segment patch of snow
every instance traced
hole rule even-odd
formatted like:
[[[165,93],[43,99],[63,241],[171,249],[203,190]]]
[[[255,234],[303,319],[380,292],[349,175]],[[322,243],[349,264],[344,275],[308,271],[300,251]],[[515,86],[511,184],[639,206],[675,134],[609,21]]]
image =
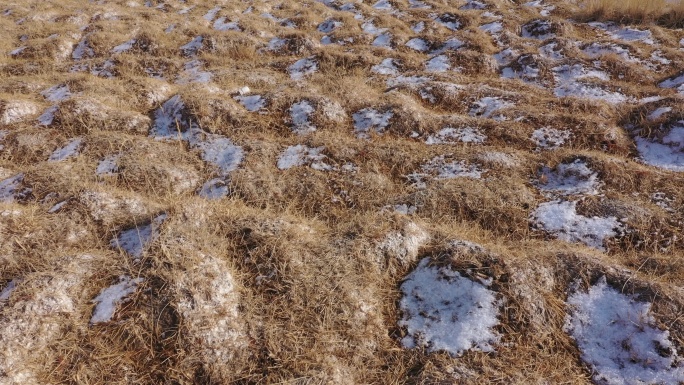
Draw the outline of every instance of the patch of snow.
[[[485,24],[480,26],[479,29],[485,32],[492,34],[497,34],[503,31],[504,30],[503,23],[499,21],[495,21],[497,22],[493,22]]]
[[[555,235],[559,239],[569,242],[581,242],[598,250],[605,251],[603,243],[606,238],[611,238],[618,235],[617,231],[622,230],[623,226],[615,217],[587,217],[576,213],[576,202],[555,200],[550,202],[542,203],[534,212],[532,216],[534,222],[541,226],[544,230]]]
[[[265,107],[266,103],[266,99],[259,95],[239,95],[234,97],[234,99],[240,102],[247,110],[251,112],[255,112],[260,110]]]
[[[318,64],[315,59],[315,55],[307,58],[301,59],[297,61],[288,67],[288,72],[290,73],[291,79],[296,80],[302,80],[306,76],[315,73],[318,69]]]
[[[487,8],[487,4],[483,2],[476,0],[468,0],[467,3],[459,8],[461,10],[483,10]]]
[[[197,36],[186,44],[180,47],[180,49],[184,56],[192,56],[196,55],[203,45],[203,40],[204,40],[203,36]]]
[[[657,120],[665,114],[670,113],[668,112],[672,111],[672,107],[660,107],[650,113],[647,117],[648,120],[653,121]]]
[[[406,46],[410,48],[420,52],[424,52],[428,51],[430,47],[428,43],[424,40],[420,38],[413,38],[411,39],[405,43]]]
[[[684,72],[682,73],[674,76],[663,81],[658,84],[659,87],[664,88],[679,88],[680,92],[684,90]]]
[[[553,60],[561,60],[566,57],[562,54],[562,48],[556,42],[552,42],[547,44],[540,47],[539,49],[539,53],[542,57]]]
[[[381,34],[387,31],[387,28],[380,28],[376,27],[372,20],[370,21],[364,22],[361,26],[362,29],[365,33],[376,36]]]
[[[344,24],[343,23],[337,20],[333,19],[327,19],[319,25],[317,29],[319,32],[326,33],[326,34],[331,32],[340,27]]]
[[[138,260],[142,257],[143,253],[149,244],[158,238],[160,228],[167,216],[166,214],[161,214],[155,218],[149,223],[145,225],[135,227],[121,232],[111,240],[110,245],[112,248],[121,249],[133,257]]]
[[[118,171],[118,167],[117,163],[121,155],[116,153],[115,155],[111,155],[107,156],[99,162],[96,171],[96,175],[101,176],[111,176],[115,175]]]
[[[555,96],[560,97],[574,97],[595,100],[603,100],[612,104],[617,104],[625,102],[630,98],[619,92],[614,92],[606,90],[600,85],[583,82],[580,80],[594,77],[601,80],[608,81],[609,79],[608,75],[604,72],[596,70],[590,70],[579,64],[570,66],[566,65],[553,68],[554,77],[556,84],[554,91]]]
[[[8,125],[24,121],[28,117],[38,113],[38,105],[32,102],[19,100],[6,101],[0,113],[0,124]]]
[[[660,139],[655,138],[651,139],[640,137],[635,138],[636,146],[642,160],[647,164],[669,170],[680,172],[684,172],[684,121],[679,121],[677,124],[670,128],[668,133]]]
[[[447,161],[445,154],[434,158],[422,166],[420,172],[413,173],[406,176],[408,180],[412,182],[418,188],[426,188],[426,179],[432,178],[440,180],[459,178],[466,177],[464,178],[480,179],[484,170],[480,169],[477,165],[470,165],[464,161]]]
[[[508,65],[518,54],[517,52],[510,48],[506,48],[498,53],[493,55],[495,59],[498,63],[500,65]]]
[[[427,71],[432,72],[444,72],[448,71],[451,67],[451,65],[448,57],[444,55],[438,55],[428,60],[425,65]]]
[[[21,187],[25,174],[21,173],[6,179],[0,181],[0,202],[13,202],[17,195],[21,193]]]
[[[374,66],[371,69],[372,72],[383,75],[398,75],[398,69],[393,58],[385,58],[381,63]]]
[[[315,109],[308,100],[302,100],[302,101],[295,103],[290,107],[289,111],[292,121],[292,129],[295,134],[303,135],[315,131],[316,127],[310,122],[310,118],[315,111]]]
[[[497,318],[500,304],[496,297],[496,293],[488,289],[483,285],[464,277],[449,267],[430,266],[430,258],[424,258],[412,273],[407,276],[401,286],[402,296],[399,305],[403,315],[398,325],[407,329],[407,336],[402,339],[402,345],[406,348],[426,347],[429,352],[444,351],[458,357],[469,350],[492,352],[501,338],[494,328],[499,323]]]
[[[54,151],[49,157],[48,161],[53,162],[62,161],[70,157],[77,156],[80,152],[83,143],[83,139],[79,137],[71,140],[64,146]]]
[[[66,200],[59,202],[51,207],[47,212],[48,214],[52,214],[58,212],[71,200],[67,199]]]
[[[287,148],[279,158],[277,162],[277,167],[282,170],[285,170],[296,166],[309,165],[311,168],[322,171],[329,171],[334,168],[323,161],[327,158],[322,152],[325,148],[323,147],[312,148],[302,145],[295,145]]]
[[[133,48],[136,42],[136,39],[131,39],[117,46],[112,49],[112,53],[117,54],[119,54],[127,51]]]
[[[242,31],[237,21],[232,22],[230,21],[225,17],[221,17],[215,21],[213,25],[213,29],[220,31]]]
[[[57,85],[52,87],[41,92],[41,95],[47,100],[51,102],[56,102],[63,101],[71,97],[72,95],[68,86],[69,85]]]
[[[432,7],[422,1],[418,0],[408,0],[409,5],[409,9],[429,9]]]
[[[47,126],[51,125],[54,120],[56,114],[59,110],[59,105],[55,105],[50,107],[40,116],[37,118],[39,125],[46,126]]]
[[[392,4],[389,0],[378,0],[373,6],[374,9],[389,11],[393,9]]]
[[[425,28],[425,22],[421,21],[419,22],[418,22],[412,26],[411,25],[411,30],[415,33],[419,33],[423,31]]]
[[[406,86],[415,86],[423,84],[432,80],[428,77],[420,76],[397,76],[387,80],[387,87]]]
[[[145,279],[139,278],[132,279],[127,276],[121,276],[118,283],[102,290],[98,296],[94,298],[92,302],[96,304],[93,314],[90,321],[90,325],[110,321],[114,315],[118,304],[122,302],[125,298],[136,291],[138,285],[142,283]]]
[[[179,76],[176,82],[179,84],[198,83],[206,83],[210,82],[213,76],[212,72],[204,71],[203,68],[203,62],[197,59],[193,59],[185,63],[184,70]]]
[[[435,21],[449,29],[453,31],[460,29],[462,25],[460,20],[453,14],[449,13],[445,13],[437,17]]]
[[[529,38],[541,40],[545,40],[556,36],[553,30],[553,25],[549,20],[536,19],[522,26],[521,36],[525,38]]]
[[[380,112],[371,108],[365,108],[354,113],[353,116],[355,132],[359,138],[370,138],[370,132],[374,132],[380,135],[389,124],[390,120],[394,115],[392,111],[390,110],[384,112]]]
[[[216,6],[216,7],[208,11],[203,17],[206,21],[211,22],[216,16],[221,9],[221,7],[220,6]]]
[[[498,97],[484,97],[474,102],[469,111],[469,115],[473,117],[491,118],[497,120],[503,120],[503,116],[494,116],[495,113],[499,111],[507,108],[513,106],[513,103],[508,102]]]
[[[652,34],[650,30],[640,30],[629,27],[620,27],[613,23],[591,22],[593,23],[587,23],[592,27],[600,29],[608,33],[613,39],[631,42],[640,41],[646,44],[652,45],[654,42],[652,38]]]
[[[634,58],[631,54],[628,48],[623,47],[618,45],[609,43],[605,43],[593,42],[582,49],[582,51],[588,56],[593,59],[601,57],[610,54],[615,55],[619,57],[628,62],[638,62],[638,59]]]
[[[372,43],[373,46],[380,47],[391,48],[392,35],[390,33],[386,32],[377,36]]]
[[[85,57],[94,57],[94,51],[89,44],[86,36],[78,43],[76,47],[72,53],[72,58],[75,60],[81,60]]]
[[[446,127],[433,135],[430,135],[426,140],[426,144],[430,145],[445,144],[454,144],[458,142],[471,143],[482,143],[488,138],[477,129],[469,127],[460,128]]]
[[[271,51],[278,51],[284,48],[287,44],[289,40],[287,39],[275,37],[269,41],[267,49]]]
[[[12,293],[20,282],[21,281],[17,279],[13,279],[4,287],[2,291],[0,291],[0,305],[2,305],[8,301]]]
[[[597,173],[592,171],[583,160],[577,159],[571,163],[561,163],[553,170],[548,167],[544,167],[541,171],[537,185],[541,190],[546,191],[557,192],[563,195],[584,194],[594,195],[598,193],[599,182]]]
[[[566,319],[564,328],[576,342],[581,352],[582,359],[593,368],[593,379],[599,383],[610,385],[665,384],[679,384],[684,382],[684,367],[675,346],[669,339],[669,331],[657,329],[656,321],[651,313],[651,303],[639,301],[635,296],[621,293],[608,285],[604,276],[585,293],[578,291],[570,296],[567,302],[571,310]]]
[[[229,191],[229,187],[224,179],[220,178],[214,178],[204,183],[197,195],[203,198],[211,200],[215,199],[219,199],[223,197],[228,195]]]

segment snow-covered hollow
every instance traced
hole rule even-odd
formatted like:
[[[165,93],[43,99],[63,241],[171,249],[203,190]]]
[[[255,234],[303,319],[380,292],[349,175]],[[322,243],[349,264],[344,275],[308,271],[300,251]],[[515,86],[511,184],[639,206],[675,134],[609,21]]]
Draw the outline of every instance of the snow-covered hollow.
[[[406,348],[426,347],[429,352],[442,351],[458,356],[469,350],[492,352],[500,337],[494,327],[499,323],[497,319],[499,304],[495,293],[484,286],[465,277],[448,267],[430,266],[430,258],[424,258],[412,273],[407,276],[401,286],[402,298],[399,305],[404,317],[397,323],[402,327],[406,328],[407,334],[402,340],[402,345]]]
[[[640,302],[632,296],[623,294],[609,286],[603,277],[585,293],[580,291],[574,293],[567,300],[571,312],[566,318],[565,330],[574,338],[581,353],[582,360],[593,368],[593,378],[597,383],[609,385],[630,385],[651,384],[676,385],[684,382],[684,367],[675,347],[669,338],[669,332],[660,330],[655,327],[655,319],[650,313],[651,303]]]
[[[117,305],[123,301],[126,297],[135,292],[137,286],[143,282],[144,278],[138,278],[132,279],[127,276],[121,276],[118,283],[102,290],[98,296],[93,299],[93,301],[96,305],[89,324],[93,324],[110,321],[116,311]]]

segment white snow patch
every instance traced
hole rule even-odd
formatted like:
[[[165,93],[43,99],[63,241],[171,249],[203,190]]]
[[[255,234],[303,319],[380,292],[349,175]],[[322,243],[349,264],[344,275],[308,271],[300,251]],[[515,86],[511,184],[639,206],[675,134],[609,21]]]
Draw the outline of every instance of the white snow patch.
[[[318,25],[318,31],[324,33],[329,33],[342,26],[344,24],[343,23],[337,20],[333,19],[328,19]]]
[[[593,22],[588,24],[593,27],[606,31],[613,39],[631,42],[640,41],[646,44],[652,45],[654,42],[652,38],[652,34],[650,30],[640,30],[629,27],[620,27],[612,23]]]
[[[504,29],[503,23],[499,21],[495,21],[495,22],[488,23],[480,26],[479,29],[490,34],[497,34],[503,31]]]
[[[399,304],[403,316],[398,325],[407,329],[408,335],[402,339],[402,344],[405,348],[426,347],[429,352],[444,351],[458,357],[468,350],[490,352],[494,351],[494,344],[499,342],[500,336],[493,328],[499,323],[497,319],[499,303],[496,298],[496,293],[488,289],[483,285],[460,275],[449,267],[434,267],[429,265],[430,259],[425,257],[412,273],[407,276],[401,286],[403,296]]]
[[[86,57],[94,57],[94,51],[89,44],[86,36],[78,43],[76,47],[72,53],[72,58],[75,60],[80,60]]]
[[[512,62],[512,61],[518,54],[518,52],[510,48],[506,48],[498,53],[493,55],[498,64],[503,65],[507,65]]]
[[[12,202],[16,196],[20,191],[21,186],[25,174],[21,173],[6,179],[0,181],[0,202]]]
[[[127,51],[133,48],[134,44],[136,43],[136,39],[131,39],[117,46],[112,49],[112,53],[117,54],[119,54]]]
[[[660,107],[650,113],[647,117],[648,120],[653,121],[657,120],[665,114],[670,113],[668,112],[672,111],[672,107]]]
[[[206,21],[211,22],[216,16],[221,9],[221,7],[220,6],[216,6],[216,7],[208,11],[203,17]]]
[[[267,49],[271,51],[278,51],[284,48],[289,41],[288,39],[287,39],[275,37],[269,41]]]
[[[203,198],[211,200],[215,199],[219,199],[223,197],[228,195],[229,191],[229,187],[226,182],[223,178],[214,178],[204,183],[197,195]]]
[[[385,58],[381,63],[374,66],[371,69],[372,72],[383,75],[398,75],[398,69],[393,58]]]
[[[426,140],[426,144],[430,145],[445,144],[454,144],[458,142],[471,143],[483,143],[487,137],[479,129],[468,127],[459,128],[445,127],[434,135],[430,135]]]
[[[193,59],[184,64],[184,70],[178,77],[176,83],[180,84],[199,83],[207,83],[212,80],[213,74],[210,72],[203,70],[203,62],[197,59]]]
[[[681,73],[681,74],[674,76],[663,81],[658,84],[660,88],[678,88],[679,91],[684,91],[684,73]]]
[[[598,193],[599,182],[597,173],[592,171],[583,160],[578,159],[570,163],[561,163],[553,170],[548,167],[544,167],[541,171],[537,185],[541,190],[546,191],[557,192],[563,195],[584,194],[594,195]]]
[[[247,110],[251,112],[255,112],[261,110],[266,104],[266,99],[259,95],[239,95],[234,97],[234,99],[240,102]]]
[[[277,162],[277,167],[282,170],[285,170],[296,166],[309,165],[311,168],[322,171],[329,171],[334,168],[323,161],[327,158],[322,152],[326,147],[322,147],[312,148],[302,145],[289,146],[283,153],[282,153]]]
[[[522,28],[521,36],[525,38],[529,38],[541,40],[545,40],[557,36],[552,31],[552,25],[551,21],[538,19],[525,24]]]
[[[453,31],[460,29],[462,25],[460,21],[455,15],[448,13],[447,13],[437,17],[435,21],[449,29]]]
[[[289,110],[292,121],[292,129],[294,133],[301,135],[316,131],[316,127],[310,122],[310,118],[315,111],[315,109],[308,100],[303,100],[292,105]]]
[[[594,100],[603,100],[612,104],[617,104],[625,102],[630,98],[619,92],[612,92],[605,89],[600,85],[583,82],[580,80],[594,77],[607,82],[610,79],[606,73],[598,70],[590,70],[579,64],[574,65],[564,65],[553,68],[554,78],[557,83],[553,93],[558,97],[571,97],[584,98]]]
[[[461,10],[483,10],[487,8],[487,4],[483,2],[475,0],[468,0],[468,2],[464,5],[459,8]]]
[[[373,46],[380,47],[391,48],[391,44],[392,36],[390,33],[386,32],[377,36],[372,43]]]
[[[469,115],[474,117],[491,118],[497,120],[504,120],[503,116],[494,116],[495,113],[499,111],[507,108],[513,106],[513,103],[508,102],[498,97],[484,97],[474,102],[469,112]]]
[[[547,58],[553,60],[561,60],[565,58],[565,55],[562,54],[562,48],[556,42],[552,42],[547,44],[540,47],[539,49],[539,53],[542,57]]]
[[[232,21],[234,22],[228,21],[227,17],[221,17],[215,21],[213,25],[213,29],[220,31],[242,31],[237,21]]]
[[[624,228],[619,221],[614,217],[603,218],[601,217],[587,217],[577,214],[576,209],[576,202],[555,200],[550,202],[542,203],[534,212],[532,216],[534,221],[546,231],[555,235],[559,239],[569,242],[581,242],[589,246],[600,250],[605,251],[603,243],[606,238],[614,237],[619,234],[615,231]]]
[[[542,149],[550,149],[548,150],[556,149],[562,146],[571,136],[571,132],[564,130],[559,130],[547,127],[543,127],[534,131],[532,135],[531,140],[537,144],[537,150]]]
[[[448,57],[444,55],[438,55],[428,60],[425,65],[427,71],[432,72],[444,72],[448,71],[451,67],[451,65]]]
[[[389,0],[378,0],[373,6],[375,9],[388,11],[393,9],[392,4]]]
[[[448,161],[445,155],[441,155],[434,158],[422,166],[420,172],[413,173],[406,176],[408,180],[412,182],[417,188],[425,188],[427,179],[433,178],[438,180],[442,180],[466,177],[466,178],[479,179],[486,170],[482,170],[479,166],[469,164],[465,161]]]
[[[145,225],[139,226],[120,232],[116,237],[111,240],[110,245],[113,248],[121,249],[133,257],[137,260],[141,258],[148,244],[149,244],[158,238],[160,226],[166,218],[166,214],[161,214],[155,218],[149,223]]]
[[[567,302],[571,310],[566,319],[564,328],[575,340],[581,352],[582,359],[593,368],[593,379],[599,383],[610,385],[669,384],[675,385],[684,382],[684,368],[675,346],[669,339],[669,332],[657,328],[655,318],[650,314],[651,303],[641,302],[634,296],[621,293],[608,285],[604,276],[585,293],[578,291],[570,296]]]
[[[99,162],[96,171],[96,175],[101,176],[112,176],[116,174],[118,170],[118,166],[117,163],[121,155],[116,153],[115,155],[111,155],[107,156]]]
[[[380,28],[376,27],[372,20],[370,21],[364,22],[361,26],[362,30],[366,33],[375,36],[383,33],[388,30],[386,29],[388,28]]]
[[[2,291],[0,291],[0,305],[2,305],[8,301],[11,295],[11,294],[16,288],[20,281],[21,280],[15,279],[13,279],[4,287]]]
[[[390,110],[384,112],[380,112],[371,108],[365,108],[353,114],[355,132],[359,138],[370,138],[370,132],[374,132],[380,135],[389,124],[390,120],[394,115],[392,111]]]
[[[288,71],[290,75],[293,80],[301,80],[306,76],[315,73],[318,69],[318,64],[314,56],[312,56],[307,58],[301,59],[297,61],[288,67]]]
[[[139,278],[132,279],[127,276],[121,276],[118,283],[102,290],[98,296],[94,298],[92,302],[96,304],[93,314],[90,321],[90,325],[110,321],[116,311],[117,305],[123,301],[128,296],[136,291],[138,285],[142,283],[145,279]]]
[[[413,38],[411,39],[405,43],[406,46],[417,51],[421,52],[425,52],[429,50],[429,45],[426,41],[421,38]]]
[[[53,105],[47,109],[37,118],[39,125],[46,126],[47,126],[51,125],[54,120],[56,114],[59,110],[59,106],[57,105]]]
[[[49,157],[48,161],[55,162],[62,161],[70,157],[77,156],[80,152],[83,143],[83,139],[79,137],[71,140],[64,146],[54,151]]]
[[[640,137],[635,138],[636,145],[641,158],[645,163],[654,166],[673,171],[684,172],[684,121],[679,121],[675,126],[671,127],[667,135],[663,136],[662,139],[651,139]]]
[[[593,59],[601,57],[610,54],[615,55],[619,57],[628,62],[638,62],[638,59],[633,57],[628,49],[621,46],[615,44],[607,43],[593,42],[581,50],[588,56]]]
[[[412,26],[411,25],[411,30],[415,33],[419,33],[423,31],[425,28],[425,22],[421,21],[419,22],[418,22]]]
[[[192,56],[196,55],[198,51],[202,48],[204,39],[203,36],[198,36],[194,38],[191,41],[184,45],[180,47],[180,49],[185,56]]]
[[[422,1],[418,0],[408,0],[409,5],[409,9],[429,9],[432,7]]]
[[[52,87],[41,92],[41,95],[47,100],[51,102],[56,102],[63,101],[71,97],[72,95],[68,86],[69,85],[56,85]]]

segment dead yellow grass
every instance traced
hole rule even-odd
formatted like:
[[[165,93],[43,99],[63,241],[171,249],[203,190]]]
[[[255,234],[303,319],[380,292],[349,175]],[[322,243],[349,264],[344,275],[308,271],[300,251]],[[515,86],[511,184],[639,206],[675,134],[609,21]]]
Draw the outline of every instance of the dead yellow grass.
[[[642,23],[655,22],[666,27],[677,28],[682,28],[684,25],[684,1],[678,0],[585,0],[582,4],[582,8],[576,17],[581,20],[593,20],[614,21],[620,23]]]

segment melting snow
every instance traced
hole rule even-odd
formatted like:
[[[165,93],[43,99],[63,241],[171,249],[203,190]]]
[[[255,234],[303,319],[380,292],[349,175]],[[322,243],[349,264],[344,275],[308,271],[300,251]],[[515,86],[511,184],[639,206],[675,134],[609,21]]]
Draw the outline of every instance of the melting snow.
[[[383,75],[398,75],[398,69],[395,64],[394,59],[390,58],[386,58],[381,63],[374,66],[371,69],[372,72]]]
[[[623,103],[630,99],[623,94],[618,92],[613,92],[606,90],[600,85],[582,82],[581,79],[596,78],[600,80],[608,81],[609,77],[605,72],[587,69],[579,64],[570,66],[566,65],[553,68],[554,76],[556,83],[554,94],[558,97],[575,97],[596,100],[603,100],[609,103],[616,104]]]
[[[238,21],[232,22],[228,21],[226,17],[221,17],[214,22],[213,27],[215,30],[222,31],[240,31],[242,30],[239,25]]]
[[[306,76],[312,74],[318,70],[318,64],[313,56],[307,58],[301,59],[289,66],[288,70],[292,79],[295,80],[301,80]]]
[[[48,161],[53,162],[62,161],[70,157],[78,155],[82,146],[83,141],[82,138],[75,138],[70,141],[63,147],[56,150],[50,155]]]
[[[674,76],[663,81],[659,83],[659,87],[664,88],[677,88],[680,93],[684,93],[684,73],[681,73],[681,74]]]
[[[301,135],[315,131],[316,127],[309,120],[315,110],[308,100],[303,100],[292,105],[289,110],[292,121],[292,128],[294,133]]]
[[[117,163],[120,157],[120,153],[115,155],[110,155],[101,160],[98,165],[96,171],[96,175],[101,176],[111,176],[115,175],[118,170]]]
[[[469,115],[475,117],[491,118],[497,120],[504,120],[503,116],[493,116],[494,113],[503,109],[513,106],[513,104],[500,99],[499,97],[485,97],[473,103],[469,112]]]
[[[125,42],[117,46],[112,49],[112,53],[117,54],[119,54],[127,51],[133,48],[134,44],[136,43],[136,39],[132,39],[130,40]]]
[[[612,23],[593,22],[588,24],[591,26],[605,31],[614,39],[630,42],[640,41],[646,44],[651,45],[655,43],[652,39],[652,34],[650,30],[640,30],[628,27],[620,27]]]
[[[480,26],[479,29],[485,32],[492,34],[496,34],[501,32],[504,30],[503,23],[499,21],[495,21],[497,22],[493,22],[485,24]]]
[[[266,99],[259,95],[254,95],[244,96],[240,95],[233,98],[240,102],[248,111],[253,112],[258,111],[264,107],[266,103]]]
[[[648,120],[653,121],[657,120],[665,114],[670,113],[668,112],[672,111],[672,107],[660,107],[649,114],[647,117]]]
[[[483,134],[478,129],[469,127],[460,128],[446,127],[435,134],[429,136],[426,140],[426,144],[430,145],[443,144],[453,144],[457,142],[472,143],[483,143],[487,137]]]
[[[562,201],[557,200],[549,202],[543,203],[537,208],[533,214],[534,221],[540,225],[547,232],[555,234],[557,238],[569,242],[581,242],[591,247],[604,251],[603,242],[606,238],[610,238],[619,234],[615,230],[621,230],[622,226],[618,220],[614,217],[603,218],[601,217],[587,217],[577,214],[576,209],[576,202],[572,201]]]
[[[71,97],[71,93],[68,85],[57,85],[52,87],[41,92],[41,95],[47,100],[51,102],[56,102],[63,101]]]
[[[454,15],[449,13],[447,13],[438,17],[436,20],[438,23],[453,31],[460,29],[462,24],[461,23],[459,19]]]
[[[4,287],[2,291],[0,291],[0,305],[1,305],[8,301],[12,292],[15,290],[20,281],[17,279],[13,279]]]
[[[391,34],[386,32],[377,36],[372,43],[373,46],[380,47],[391,48],[391,42],[392,36]]]
[[[643,161],[650,165],[673,171],[684,172],[684,121],[679,121],[677,125],[673,126],[668,133],[659,140],[655,138],[651,139],[639,137],[635,138],[637,149]]]
[[[303,145],[295,145],[287,148],[279,158],[277,162],[277,167],[282,170],[288,169],[297,166],[301,166],[307,164],[312,168],[317,170],[326,171],[332,170],[332,167],[324,162],[326,156],[322,154],[324,147],[310,148]]]
[[[571,136],[571,132],[564,130],[559,130],[547,127],[543,127],[538,129],[534,131],[531,138],[537,145],[538,149],[556,149],[563,145]]]
[[[223,178],[214,178],[204,183],[197,195],[203,198],[212,200],[215,199],[219,199],[229,194],[229,187],[226,182]]]
[[[0,202],[12,202],[20,191],[21,186],[25,174],[21,173],[14,176],[1,181],[0,182]]]
[[[339,21],[332,19],[327,19],[318,26],[318,31],[324,33],[329,33],[341,26],[343,25],[343,23]]]
[[[486,4],[480,1],[474,0],[469,0],[467,3],[459,8],[461,10],[483,10],[487,8]]]
[[[449,267],[429,266],[430,258],[424,258],[415,270],[407,276],[401,286],[402,296],[399,305],[403,315],[398,325],[407,329],[407,336],[402,339],[402,344],[405,348],[426,347],[429,352],[442,351],[458,356],[469,350],[492,352],[500,337],[494,328],[499,323],[497,319],[499,303],[496,298],[496,293],[488,289],[483,285],[464,277]]]
[[[184,56],[192,56],[196,55],[198,51],[202,48],[203,42],[203,36],[198,36],[194,38],[190,41],[190,42],[180,47],[181,50]]]
[[[567,301],[571,311],[567,317],[564,329],[574,338],[581,352],[582,359],[593,368],[593,380],[607,385],[669,384],[675,385],[684,382],[684,368],[675,346],[669,339],[669,332],[658,329],[655,325],[656,321],[650,313],[651,303],[638,301],[636,297],[622,293],[608,286],[604,275],[587,293],[578,291],[571,295]]]
[[[480,179],[482,174],[485,170],[480,169],[477,165],[470,165],[464,161],[454,161],[448,162],[445,155],[441,155],[434,158],[422,166],[421,171],[407,175],[408,180],[412,182],[417,188],[426,188],[426,179],[433,178],[440,180],[458,178],[464,177],[476,179]]]
[[[451,67],[448,57],[444,55],[438,55],[428,60],[425,65],[427,71],[434,72],[444,72],[448,71]]]
[[[581,194],[588,194],[593,195],[598,194],[598,188],[599,182],[597,173],[592,171],[583,160],[578,159],[570,163],[561,163],[553,170],[548,167],[544,167],[541,171],[539,179],[538,186],[541,190],[547,191],[558,192],[564,195]]]
[[[102,290],[100,293],[93,301],[96,305],[92,316],[90,322],[91,325],[103,322],[109,322],[115,313],[117,305],[123,301],[125,297],[135,292],[138,285],[142,283],[145,279],[141,278],[132,279],[127,276],[121,276],[118,283]]]
[[[159,236],[159,228],[166,218],[166,214],[161,214],[155,218],[148,224],[122,231],[114,238],[110,242],[111,247],[122,249],[137,260],[141,258],[143,253],[147,246]]]
[[[522,27],[522,32],[521,36],[525,38],[529,38],[541,40],[545,40],[556,36],[553,30],[553,26],[550,21],[546,20],[537,19],[530,22],[526,24]]]
[[[353,114],[355,132],[359,138],[370,138],[369,132],[373,131],[380,135],[389,124],[390,120],[393,116],[393,112],[389,110],[384,112],[380,112],[371,108],[365,108]]]
[[[420,38],[413,38],[411,39],[405,43],[406,46],[417,51],[421,52],[425,52],[429,50],[429,44],[424,40]]]
[[[86,57],[94,57],[94,50],[90,46],[87,40],[87,36],[78,43],[76,47],[72,53],[72,58],[75,60],[80,60]]]

